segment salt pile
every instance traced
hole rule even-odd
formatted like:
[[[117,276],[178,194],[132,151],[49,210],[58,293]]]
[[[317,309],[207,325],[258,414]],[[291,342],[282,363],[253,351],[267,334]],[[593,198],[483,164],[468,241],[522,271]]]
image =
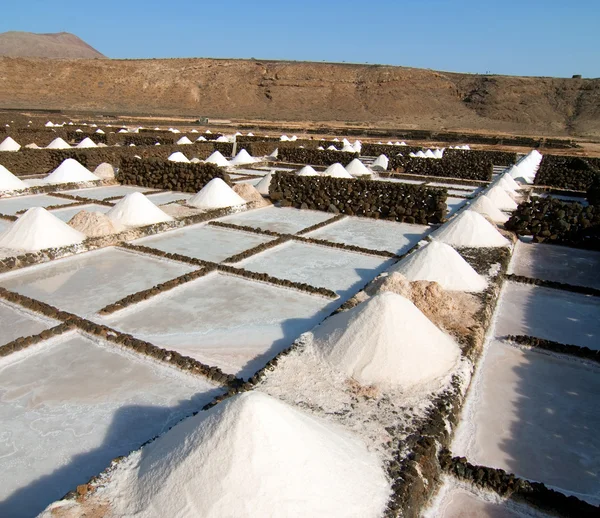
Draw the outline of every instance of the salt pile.
[[[119,233],[125,229],[124,225],[110,219],[106,214],[99,212],[90,212],[83,210],[73,216],[68,223],[69,226],[89,237],[99,237]]]
[[[326,149],[332,151],[338,151],[338,149],[333,145],[331,145],[326,148]]]
[[[270,201],[264,198],[260,193],[255,187],[248,183],[238,183],[233,186],[234,192],[244,199],[247,202],[252,202],[254,208],[264,207],[272,205]]]
[[[71,146],[61,138],[59,137],[55,139],[47,146],[45,147],[48,149],[67,149],[71,148]]]
[[[163,222],[171,221],[174,219],[164,212],[145,196],[137,191],[129,194],[114,205],[106,214],[112,221],[127,226],[143,226]]]
[[[344,145],[341,150],[342,152],[355,153],[355,151],[352,145]]]
[[[100,128],[96,130],[95,133],[100,134],[105,134],[105,132],[101,129]]]
[[[319,176],[319,174],[314,168],[309,165],[302,167],[299,171],[295,172],[297,176]]]
[[[25,146],[25,148],[30,149],[40,149],[40,147],[35,143],[30,143]]]
[[[195,164],[203,162],[199,159],[200,158],[194,157],[190,160],[191,163],[195,163]]]
[[[54,125],[51,121],[47,121],[49,122],[45,123],[45,127],[54,127]]]
[[[492,202],[496,207],[502,210],[512,210],[516,209],[518,205],[502,187],[496,185],[488,190],[485,194]]]
[[[355,177],[367,175],[368,176],[372,175],[372,171],[371,171],[357,158],[355,158],[345,167],[346,171],[351,175]]]
[[[35,207],[28,210],[15,221],[4,233],[0,234],[0,248],[5,248],[17,250],[34,251],[72,245],[80,243],[86,238],[84,234],[72,228],[42,207]]]
[[[428,158],[436,158],[435,155],[431,149],[427,149],[425,153],[425,156]]]
[[[261,195],[268,196],[269,194],[270,185],[272,180],[272,174],[271,172],[267,174],[257,183],[256,188]]]
[[[241,205],[247,202],[236,193],[220,178],[215,178],[210,181],[195,195],[187,201],[187,204],[194,207],[204,209],[216,209]]]
[[[482,292],[487,286],[486,280],[475,271],[456,250],[444,243],[433,241],[415,252],[410,254],[393,267],[393,271],[401,273],[410,281],[424,280],[439,283],[444,289],[449,290],[472,292]]]
[[[216,142],[230,142],[230,139],[227,137],[223,135],[220,135],[216,140]]]
[[[196,142],[204,142],[208,140],[203,136],[200,136],[200,137],[196,139]]]
[[[480,195],[469,207],[469,209],[474,211],[485,216],[495,223],[503,223],[508,221],[509,217],[499,209],[496,206],[486,195]]]
[[[503,174],[498,182],[498,186],[499,185],[506,189],[504,190],[509,190],[513,192],[519,189],[520,187],[518,183],[514,181],[514,179],[508,174]]]
[[[338,178],[353,178],[351,174],[347,172],[345,168],[339,163],[334,163],[325,170],[322,174],[322,176],[326,176]]]
[[[277,148],[268,156],[271,158],[277,158],[278,156],[278,148]]]
[[[98,165],[94,171],[95,175],[102,179],[115,179],[115,168],[110,164],[105,162]]]
[[[212,153],[205,161],[207,163],[212,163],[218,166],[223,167],[227,167],[229,164],[228,160],[217,150]]]
[[[443,156],[443,150],[437,149],[433,150],[434,158],[439,159],[441,159]]]
[[[393,386],[405,390],[428,384],[448,375],[455,367],[460,358],[460,349],[453,339],[437,328],[409,299],[391,292],[382,292],[348,311],[332,316],[313,331],[313,343],[330,365],[363,385],[379,384]]]
[[[288,141],[290,140],[288,136],[287,135],[283,135],[280,137],[280,141]]]
[[[5,191],[12,191],[16,190],[27,189],[29,186],[12,173],[6,168],[0,164],[0,192]]]
[[[97,181],[101,179],[91,172],[77,161],[71,158],[67,158],[53,172],[43,179],[43,183],[55,184],[76,182]]]
[[[231,165],[241,165],[248,164],[256,162],[256,159],[251,156],[245,149],[241,149],[237,154],[230,162]]]
[[[192,144],[192,141],[186,136],[182,136],[176,143],[176,144],[181,145],[185,145]]]
[[[77,148],[96,148],[97,146],[95,142],[88,137],[84,138],[80,143],[75,146]]]
[[[182,153],[178,151],[171,154],[168,158],[169,161],[185,163],[189,163],[190,162],[188,158]]]
[[[460,214],[431,234],[432,239],[454,246],[463,247],[498,247],[509,246],[510,242],[498,232],[498,230],[480,214],[471,210],[461,211]]]
[[[353,147],[354,151],[360,153],[362,148],[362,143],[358,140],[352,144],[352,149]]]
[[[21,147],[12,137],[8,136],[0,143],[0,151],[19,151]]]
[[[112,483],[107,486],[106,495],[113,504],[113,514],[141,517],[168,516],[188,517],[197,516],[209,518],[226,517],[262,518],[272,516],[291,518],[359,517],[375,518],[383,515],[389,495],[389,486],[380,462],[374,453],[369,452],[362,441],[339,426],[314,416],[255,390],[234,396],[209,410],[182,421],[157,439],[131,455],[115,470]]]
[[[389,160],[387,156],[383,154],[376,158],[372,165],[373,169],[379,168],[386,171],[389,163]]]

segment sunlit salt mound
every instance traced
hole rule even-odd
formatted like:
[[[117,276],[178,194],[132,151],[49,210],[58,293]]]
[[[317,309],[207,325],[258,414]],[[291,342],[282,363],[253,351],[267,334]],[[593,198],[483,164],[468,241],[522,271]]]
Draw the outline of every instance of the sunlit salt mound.
[[[44,183],[55,184],[75,182],[97,181],[101,179],[74,159],[68,158],[63,161],[51,174],[44,178]]]
[[[409,389],[435,381],[451,372],[460,358],[460,349],[453,339],[438,328],[410,301],[404,297],[391,292],[382,292],[350,310],[331,317],[313,331],[313,343],[331,366],[364,385],[376,384],[393,386],[403,389]]]
[[[492,202],[495,206],[502,210],[512,210],[516,209],[518,205],[504,189],[500,186],[496,185],[490,189],[485,194]]]
[[[302,167],[299,171],[295,172],[297,176],[319,176],[319,174],[314,168],[309,165]]]
[[[115,234],[125,230],[125,226],[118,222],[111,220],[106,214],[99,212],[90,212],[83,210],[73,216],[68,223],[68,225],[89,237],[96,237]]]
[[[217,150],[212,153],[205,161],[207,163],[212,163],[218,166],[223,167],[227,167],[229,164],[228,160]]]
[[[104,162],[99,164],[94,171],[95,175],[102,179],[115,179],[115,168],[109,163]]]
[[[195,195],[187,201],[187,204],[194,207],[204,209],[215,209],[241,205],[247,202],[236,193],[221,178],[215,178],[210,181]]]
[[[232,165],[241,165],[248,164],[256,162],[256,159],[251,156],[245,149],[241,149],[233,159],[231,159],[229,163]]]
[[[0,248],[5,248],[17,250],[34,251],[50,248],[61,247],[80,243],[86,238],[84,234],[72,228],[42,207],[35,207],[30,209],[18,218],[4,233],[0,234]]]
[[[472,247],[476,248],[487,247],[498,247],[509,246],[509,241],[500,234],[493,224],[489,222],[480,214],[471,210],[467,210],[460,213],[460,214],[431,234],[432,239],[454,246],[461,247]]]
[[[21,147],[12,137],[8,136],[0,143],[0,151],[19,151]]]
[[[401,273],[410,281],[427,281],[436,282],[447,290],[474,292],[482,292],[487,286],[487,281],[472,268],[459,253],[450,246],[444,243],[433,241],[403,259],[392,270]]]
[[[169,161],[177,162],[188,163],[190,162],[188,158],[182,153],[178,151],[171,154],[168,158]]]
[[[372,171],[369,170],[359,159],[355,158],[345,167],[346,171],[352,176],[356,177],[359,176],[372,175]]]
[[[497,184],[509,192],[513,193],[520,188],[520,187],[509,174],[505,174],[498,180]]]
[[[68,149],[72,147],[65,141],[61,138],[59,137],[55,139],[47,146],[45,147],[48,149]]]
[[[346,145],[344,145],[341,150],[342,152],[355,153],[355,151],[352,145],[348,144]]]
[[[77,148],[94,148],[98,147],[96,143],[88,137],[84,138],[80,143],[75,146]]]
[[[261,195],[268,196],[269,194],[270,185],[272,180],[272,173],[270,172],[264,176],[256,185],[256,188]]]
[[[378,169],[387,170],[388,164],[389,164],[389,160],[387,156],[382,154],[376,158],[372,165],[373,169]]]
[[[111,220],[126,226],[143,226],[163,222],[172,221],[173,218],[164,212],[141,193],[134,192],[129,194],[114,205],[106,214]]]
[[[474,211],[485,216],[489,219],[495,223],[504,223],[509,220],[509,216],[496,207],[492,201],[485,195],[480,195],[469,207],[469,209]]]
[[[327,168],[322,174],[322,176],[326,176],[338,178],[354,178],[340,163],[334,163]]]
[[[185,145],[192,144],[192,141],[186,136],[184,136],[177,140],[176,144],[181,145]]]
[[[5,191],[11,191],[25,189],[29,187],[28,185],[13,174],[6,168],[0,164],[0,192]]]
[[[108,498],[114,504],[113,513],[119,516],[237,517],[252,518],[274,517],[301,518],[349,517],[375,518],[383,515],[389,495],[388,484],[380,463],[375,454],[368,451],[362,441],[340,426],[321,419],[255,390],[234,396],[209,410],[182,421],[165,434],[133,454],[115,471],[112,484],[107,487]]]

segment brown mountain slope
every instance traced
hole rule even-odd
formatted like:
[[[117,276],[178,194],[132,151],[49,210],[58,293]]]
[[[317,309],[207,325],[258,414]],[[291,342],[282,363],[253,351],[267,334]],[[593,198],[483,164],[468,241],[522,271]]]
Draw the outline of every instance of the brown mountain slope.
[[[489,76],[447,73],[401,67],[245,60],[187,59],[153,60],[56,60],[0,58],[0,108],[45,108],[162,115],[174,114],[245,119],[361,122],[385,126],[472,130],[547,135],[585,134],[600,135],[600,80]]]
[[[26,32],[11,31],[9,32],[0,33],[0,56],[23,57],[62,58],[105,58],[105,56],[76,36],[67,32],[46,34],[38,34]]]

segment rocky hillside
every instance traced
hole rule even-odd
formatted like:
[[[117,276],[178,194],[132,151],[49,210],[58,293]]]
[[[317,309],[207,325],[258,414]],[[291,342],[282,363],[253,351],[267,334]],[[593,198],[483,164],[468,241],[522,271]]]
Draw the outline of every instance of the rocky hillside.
[[[249,60],[183,59],[151,60],[52,60],[17,58],[0,58],[0,107],[62,109],[141,114],[206,116],[220,118],[308,121],[332,121],[412,128],[487,131],[542,135],[600,135],[600,80],[467,75],[401,67]]]
[[[26,32],[11,31],[9,32],[0,33],[0,56],[23,57],[62,58],[105,58],[105,56],[76,36],[67,32],[48,34],[38,34]]]

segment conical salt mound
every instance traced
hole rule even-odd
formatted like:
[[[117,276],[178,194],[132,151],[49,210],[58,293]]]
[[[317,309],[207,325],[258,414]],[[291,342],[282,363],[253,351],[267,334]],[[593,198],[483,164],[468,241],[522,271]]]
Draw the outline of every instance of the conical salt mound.
[[[434,153],[431,149],[427,149],[425,153],[425,156],[428,158],[436,158],[435,154]]]
[[[349,145],[344,145],[341,150],[343,152],[354,153],[356,152],[353,147],[354,146],[347,144]]]
[[[5,191],[11,191],[25,189],[29,187],[28,185],[13,174],[6,168],[0,164],[0,192]]]
[[[21,147],[12,137],[8,136],[0,143],[0,151],[19,151]]]
[[[187,201],[187,204],[194,207],[204,209],[215,209],[241,205],[247,202],[242,198],[220,178],[215,178],[210,181],[195,195]]]
[[[0,234],[0,248],[6,248],[16,250],[35,251],[72,245],[80,243],[86,238],[84,234],[72,228],[42,207],[35,207],[30,209],[18,218],[4,233]]]
[[[129,194],[115,204],[106,214],[110,219],[122,225],[135,227],[149,225],[162,222],[172,221],[174,219],[164,212],[145,196],[137,191]]]
[[[327,168],[322,174],[322,176],[326,176],[338,178],[353,178],[351,174],[347,172],[345,168],[339,163],[334,163]]]
[[[112,512],[119,516],[177,516],[262,518],[272,516],[292,518],[352,518],[377,518],[383,515],[389,495],[389,486],[377,455],[369,451],[361,440],[338,425],[314,416],[263,393],[255,390],[234,396],[208,410],[182,421],[157,439],[131,455],[114,472],[113,481],[106,486],[106,493],[113,506]]]
[[[176,143],[176,144],[181,145],[185,145],[192,144],[192,141],[186,136],[182,136]]]
[[[346,171],[351,175],[355,177],[357,176],[372,175],[372,171],[369,170],[359,159],[355,158],[345,167]]]
[[[88,137],[84,138],[80,143],[75,146],[77,148],[94,148],[98,147],[96,143]]]
[[[509,192],[513,193],[521,187],[514,181],[510,175],[505,174],[498,180],[497,184]]]
[[[298,176],[319,176],[319,174],[314,168],[309,165],[308,165],[296,172],[297,177]]]
[[[444,289],[449,290],[472,292],[480,292],[486,289],[487,281],[473,269],[458,252],[448,245],[440,242],[433,241],[403,259],[392,270],[403,274],[408,280],[413,281],[425,280],[439,283]]]
[[[485,194],[491,201],[495,206],[502,210],[512,210],[516,209],[518,205],[510,196],[501,186],[496,185],[488,190]]]
[[[493,224],[489,222],[480,214],[471,210],[466,210],[461,213],[432,233],[431,237],[435,240],[448,244],[452,246],[480,248],[485,247],[498,247],[509,246],[510,242],[500,234]]]
[[[168,158],[169,161],[185,163],[189,163],[190,162],[188,158],[182,153],[178,151],[171,154]]]
[[[43,182],[50,184],[55,184],[76,182],[97,181],[101,179],[74,159],[68,158],[63,161],[51,174],[44,178]]]
[[[389,164],[389,160],[387,156],[383,154],[380,154],[373,163],[372,165],[373,169],[379,168],[383,170],[387,170]]]
[[[438,380],[453,371],[460,357],[460,349],[453,339],[438,328],[409,300],[392,292],[382,292],[352,309],[329,318],[313,331],[313,343],[331,366],[364,385],[378,384],[394,386],[403,389],[409,389]]]
[[[212,163],[218,166],[223,167],[227,167],[229,164],[228,160],[218,151],[214,151],[205,161],[207,163]]]
[[[68,149],[72,147],[65,141],[61,138],[59,137],[55,139],[47,146],[45,147],[48,149]]]
[[[256,184],[256,188],[260,193],[261,195],[268,196],[269,194],[270,185],[272,180],[272,174],[271,172],[267,174]]]
[[[494,205],[494,203],[485,195],[480,195],[469,207],[469,209],[474,211],[485,216],[489,219],[495,223],[505,223],[510,217],[504,213]]]
[[[115,168],[109,163],[104,162],[99,164],[94,171],[95,175],[102,179],[115,179]]]
[[[245,149],[241,149],[238,153],[230,162],[231,165],[241,165],[248,164],[256,162],[256,161]]]

